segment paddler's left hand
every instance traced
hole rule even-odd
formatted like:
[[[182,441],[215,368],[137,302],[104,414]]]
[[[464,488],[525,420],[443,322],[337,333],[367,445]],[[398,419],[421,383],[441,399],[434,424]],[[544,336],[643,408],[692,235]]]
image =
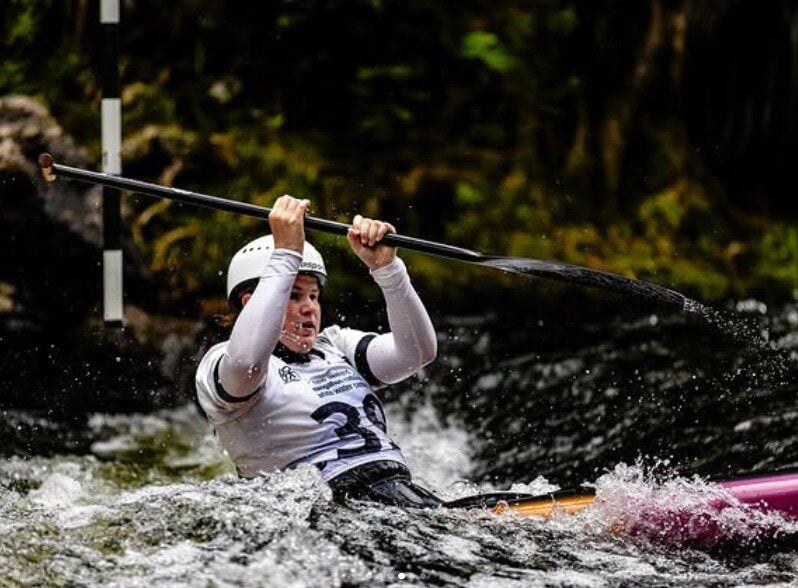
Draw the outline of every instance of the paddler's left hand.
[[[372,270],[385,266],[392,262],[396,256],[396,247],[379,244],[383,237],[389,233],[395,233],[396,229],[389,223],[356,215],[352,222],[352,227],[348,230],[347,238],[354,253]]]

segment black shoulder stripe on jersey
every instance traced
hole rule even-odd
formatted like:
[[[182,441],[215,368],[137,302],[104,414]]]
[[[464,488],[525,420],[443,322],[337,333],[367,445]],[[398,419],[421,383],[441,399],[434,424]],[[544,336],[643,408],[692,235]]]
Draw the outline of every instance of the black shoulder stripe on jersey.
[[[372,334],[368,334],[361,338],[356,347],[354,356],[355,366],[357,370],[366,380],[371,386],[384,386],[385,384],[375,377],[367,361],[367,350],[369,345],[376,335]]]
[[[221,356],[215,363],[213,378],[217,395],[225,402],[234,403],[238,403],[246,401],[252,398],[259,392],[260,388],[245,396],[241,397],[237,397],[230,394],[223,388],[219,375],[219,368],[221,360]]]

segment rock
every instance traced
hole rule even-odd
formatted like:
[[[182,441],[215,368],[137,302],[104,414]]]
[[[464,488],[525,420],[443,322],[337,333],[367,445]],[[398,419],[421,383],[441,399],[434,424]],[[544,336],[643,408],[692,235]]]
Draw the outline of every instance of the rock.
[[[104,329],[101,316],[102,272],[100,189],[90,185],[62,180],[45,187],[40,180],[36,159],[41,152],[51,152],[59,163],[92,168],[88,155],[61,128],[42,104],[23,95],[0,97],[0,252],[0,407],[46,410],[51,416],[72,419],[75,414],[99,411],[145,411],[184,402],[191,391],[196,341],[202,325],[195,321],[154,316],[145,309],[155,307],[153,293],[158,289],[127,235],[122,235],[125,258],[126,328],[120,331]]]
[[[43,212],[55,223],[66,226],[72,231],[97,247],[101,247],[101,190],[85,185],[60,182],[46,189],[42,186],[36,161],[39,154],[44,151],[52,153],[58,162],[78,167],[89,167],[91,163],[84,150],[78,147],[49,114],[45,106],[30,97],[22,96],[0,97],[0,177],[5,184],[3,192],[15,190],[19,200],[20,192],[30,196],[39,203]]]

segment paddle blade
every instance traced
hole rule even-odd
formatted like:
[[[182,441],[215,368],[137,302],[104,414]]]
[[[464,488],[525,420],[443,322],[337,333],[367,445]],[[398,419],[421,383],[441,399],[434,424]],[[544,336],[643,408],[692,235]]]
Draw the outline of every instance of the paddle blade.
[[[670,289],[639,280],[628,278],[615,274],[565,263],[513,257],[485,256],[471,262],[514,273],[574,283],[620,293],[661,306],[680,310],[684,308],[687,298],[681,294]]]

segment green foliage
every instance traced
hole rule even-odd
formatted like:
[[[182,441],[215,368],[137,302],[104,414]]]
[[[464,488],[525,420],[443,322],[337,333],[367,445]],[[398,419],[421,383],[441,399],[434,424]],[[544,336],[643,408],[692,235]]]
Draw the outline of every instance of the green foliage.
[[[798,226],[778,223],[767,229],[753,245],[756,262],[754,269],[755,279],[760,287],[769,289],[783,287],[790,284],[794,289],[798,286]]]
[[[645,64],[642,38],[651,14],[649,3],[611,4],[542,0],[448,4],[398,0],[312,1],[261,4],[182,0],[161,8],[157,19],[148,3],[126,3],[121,27],[125,171],[130,175],[267,205],[283,192],[312,198],[314,214],[346,221],[357,211],[394,221],[402,232],[495,253],[561,260],[661,282],[710,299],[764,290],[789,293],[798,288],[798,229],[788,219],[764,220],[752,228],[726,212],[725,192],[688,141],[679,100],[671,100],[677,63],[672,54],[676,4],[667,6],[659,47]],[[35,94],[47,102],[65,128],[99,157],[97,62],[97,2],[12,0],[0,6],[0,37],[5,58],[0,63],[0,92]],[[267,230],[264,222],[141,199],[134,202],[131,228],[138,247],[165,284],[162,296],[171,303],[223,296],[223,271],[236,247]],[[475,288],[484,274],[421,256],[411,256],[414,273],[429,288]],[[312,236],[323,244],[337,277],[327,295],[333,298],[368,286],[341,239]],[[634,85],[634,72],[651,74]]]
[[[563,33],[570,33],[574,31],[578,23],[578,18],[576,10],[572,5],[568,5],[560,9],[556,10],[548,15],[547,22],[547,26],[552,32]]]
[[[32,5],[27,5],[17,2],[21,9],[17,12],[16,17],[10,21],[4,43],[8,46],[18,42],[26,43],[31,41],[36,31],[36,8]]]
[[[474,31],[466,35],[463,40],[462,53],[464,57],[479,60],[490,69],[495,71],[504,73],[509,71],[516,66],[516,59],[508,53],[506,49],[500,42],[497,36],[493,33],[485,31]]]

